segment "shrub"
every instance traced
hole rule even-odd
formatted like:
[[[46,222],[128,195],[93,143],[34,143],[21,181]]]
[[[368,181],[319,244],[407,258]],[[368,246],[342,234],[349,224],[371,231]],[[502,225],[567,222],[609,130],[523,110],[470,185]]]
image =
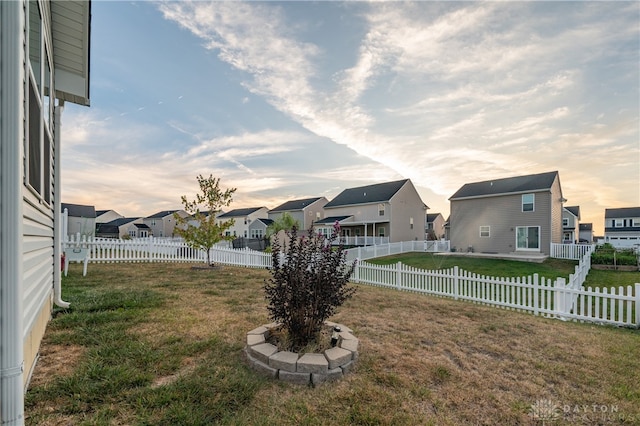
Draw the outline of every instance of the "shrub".
[[[633,250],[617,250],[609,244],[605,244],[602,246],[597,247],[595,252],[592,253],[591,258],[592,264],[613,265],[636,265],[638,261],[636,255]]]
[[[272,247],[272,277],[265,282],[264,288],[271,320],[282,323],[290,341],[290,350],[297,351],[315,341],[325,321],[355,292],[355,288],[347,287],[348,281],[354,270],[355,262],[349,266],[346,261],[346,253],[341,239],[336,250],[332,249],[332,243],[338,239],[340,228],[336,221],[331,237],[328,238],[309,229],[308,236],[298,236],[296,227],[286,233],[289,240],[284,248],[276,235]]]

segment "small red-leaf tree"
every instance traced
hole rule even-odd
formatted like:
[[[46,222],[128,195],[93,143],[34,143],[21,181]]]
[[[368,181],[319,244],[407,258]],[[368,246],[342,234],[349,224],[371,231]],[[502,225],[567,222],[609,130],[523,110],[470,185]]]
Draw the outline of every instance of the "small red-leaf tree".
[[[220,189],[220,179],[210,175],[207,179],[198,174],[197,179],[200,188],[200,192],[193,201],[189,201],[186,196],[181,196],[181,202],[189,216],[183,217],[174,212],[176,223],[175,232],[184,239],[189,247],[206,251],[207,264],[211,266],[210,251],[213,246],[220,241],[233,239],[233,237],[223,235],[234,223],[233,219],[219,222],[215,218],[221,211],[222,207],[229,206],[236,188]]]
[[[355,261],[348,265],[342,238],[338,241],[340,228],[336,221],[332,235],[328,238],[309,229],[308,236],[299,237],[295,227],[286,233],[289,238],[288,246],[283,248],[276,234],[273,241],[271,278],[265,282],[264,288],[271,319],[282,324],[291,344],[290,350],[297,351],[316,340],[325,321],[355,292],[355,288],[348,286],[348,281],[355,268]],[[339,241],[338,247],[332,247],[332,242]]]

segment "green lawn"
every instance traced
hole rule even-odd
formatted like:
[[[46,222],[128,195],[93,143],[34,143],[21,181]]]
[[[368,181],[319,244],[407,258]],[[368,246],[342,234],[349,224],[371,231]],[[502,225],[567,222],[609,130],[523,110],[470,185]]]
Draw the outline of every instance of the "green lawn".
[[[216,272],[192,270],[188,264],[132,264],[91,264],[87,277],[82,277],[80,264],[71,264],[69,276],[63,279],[63,299],[72,303],[69,310],[56,310],[41,347],[40,357],[26,397],[27,425],[425,425],[491,425],[540,424],[532,418],[532,407],[548,400],[557,409],[553,425],[600,424],[597,412],[564,412],[561,407],[603,405],[616,410],[616,418],[607,424],[637,424],[640,419],[640,332],[633,330],[560,321],[476,304],[358,285],[356,293],[332,319],[351,327],[360,341],[360,354],[354,371],[339,381],[312,388],[268,380],[249,369],[243,354],[246,332],[269,321],[262,287],[269,271],[226,267]]]
[[[577,261],[554,259],[549,258],[542,263],[523,262],[519,261],[479,258],[460,256],[440,256],[427,253],[406,253],[403,254],[368,260],[367,262],[383,265],[393,264],[399,262],[418,268],[430,270],[447,269],[457,265],[459,268],[482,275],[497,277],[511,277],[528,276],[536,273],[545,278],[567,277],[574,272]],[[606,271],[592,269],[589,273],[585,282],[584,287],[593,287],[606,288],[633,285],[640,282],[640,272]]]

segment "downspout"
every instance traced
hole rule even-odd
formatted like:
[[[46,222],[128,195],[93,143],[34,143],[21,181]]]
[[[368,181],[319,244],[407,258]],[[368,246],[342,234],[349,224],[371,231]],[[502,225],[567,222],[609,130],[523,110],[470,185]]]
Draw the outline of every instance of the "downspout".
[[[25,55],[24,51],[25,37],[25,1],[0,1],[0,87],[2,91],[0,99],[0,181],[0,425],[24,425],[24,372],[22,292],[22,264],[23,254],[22,231],[23,227],[22,206],[22,179],[24,128]]]
[[[54,303],[58,306],[64,309],[69,308],[70,304],[62,300],[61,291],[61,270],[60,261],[62,253],[62,242],[63,238],[62,234],[61,193],[61,118],[64,108],[64,101],[59,99],[59,104],[54,107],[54,189],[54,287]]]

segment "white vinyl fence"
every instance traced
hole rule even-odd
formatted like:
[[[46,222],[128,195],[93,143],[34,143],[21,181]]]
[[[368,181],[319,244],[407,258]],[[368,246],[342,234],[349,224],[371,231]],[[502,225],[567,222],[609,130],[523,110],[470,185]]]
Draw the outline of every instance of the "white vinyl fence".
[[[585,254],[590,253],[595,249],[595,245],[585,244],[565,244],[551,243],[550,257],[554,258],[563,259],[578,260],[582,258]]]
[[[540,277],[537,273],[531,276],[507,278],[483,276],[460,269],[456,266],[452,269],[431,271],[418,269],[399,263],[392,265],[376,265],[360,261],[352,278],[353,282],[370,285],[386,287],[461,300],[467,300],[477,303],[530,312],[536,315],[623,326],[640,327],[640,284],[635,283],[635,290],[630,286],[613,289],[586,289],[582,287],[590,266],[590,254],[585,254],[569,279],[561,278],[551,279]]]
[[[347,254],[348,262],[359,259],[352,279],[356,283],[394,288],[399,290],[410,291],[529,312],[549,317],[640,328],[640,285],[605,289],[585,289],[583,285],[591,265],[591,250],[587,250],[581,255],[573,273],[567,278],[548,279],[535,274],[531,276],[512,278],[482,276],[457,268],[431,271],[418,269],[399,263],[392,265],[376,265],[368,263],[364,259],[408,252],[428,252],[449,251],[448,241],[411,241],[348,249]],[[122,240],[91,238],[79,238],[65,241],[63,249],[89,248],[91,262],[207,262],[204,251],[191,249],[182,241],[153,238]],[[271,254],[246,249],[234,249],[217,246],[211,250],[211,260],[215,263],[256,268],[271,268]]]

